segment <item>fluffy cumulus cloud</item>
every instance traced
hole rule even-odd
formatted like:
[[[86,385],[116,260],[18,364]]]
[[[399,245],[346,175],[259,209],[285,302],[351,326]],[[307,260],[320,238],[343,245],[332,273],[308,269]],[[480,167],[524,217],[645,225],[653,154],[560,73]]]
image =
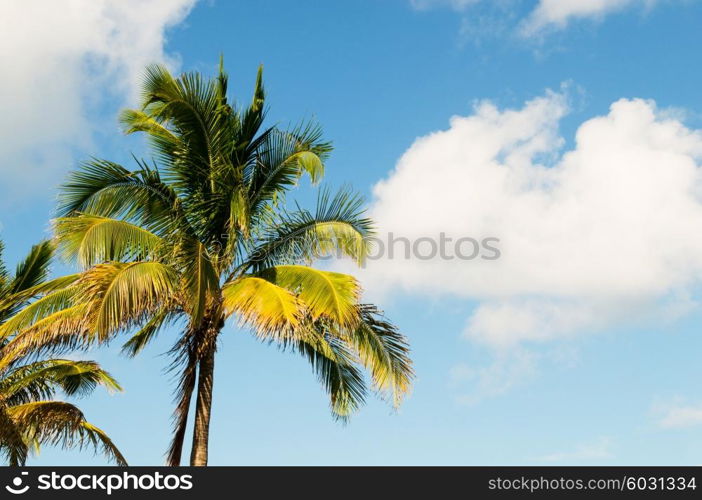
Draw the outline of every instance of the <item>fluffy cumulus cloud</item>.
[[[382,257],[369,261],[364,276],[368,289],[405,292],[424,297],[458,297],[477,304],[466,323],[465,335],[475,341],[497,349],[560,338],[639,320],[676,318],[696,306],[695,296],[702,279],[702,188],[702,132],[688,128],[669,113],[659,111],[653,101],[626,98],[613,103],[606,114],[589,119],[578,127],[573,148],[566,151],[557,127],[568,110],[567,98],[560,92],[548,92],[516,109],[500,109],[488,101],[477,104],[471,115],[452,117],[449,128],[420,138],[405,152],[390,175],[375,186],[372,212],[386,247]],[[481,242],[492,237],[500,240],[487,246],[499,248],[500,256],[465,237]],[[403,237],[416,245],[408,260],[405,256],[406,244]],[[387,248],[394,238],[392,258]]]
[[[57,2],[28,0],[20,2],[0,2],[0,66],[4,69],[0,83],[0,128],[0,173],[19,187],[21,181],[31,180],[34,187],[43,180],[50,182],[60,168],[65,169],[73,148],[86,146],[91,140],[90,114],[105,103],[107,97],[121,101],[134,94],[134,84],[146,63],[169,60],[164,51],[165,29],[184,20],[195,0],[68,0]],[[108,118],[114,124],[114,115]]]

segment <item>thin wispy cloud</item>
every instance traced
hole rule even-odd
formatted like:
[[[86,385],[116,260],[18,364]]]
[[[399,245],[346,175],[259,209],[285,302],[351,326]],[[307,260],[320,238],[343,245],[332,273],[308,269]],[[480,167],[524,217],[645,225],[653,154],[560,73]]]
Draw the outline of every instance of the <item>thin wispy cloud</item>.
[[[536,7],[520,26],[520,35],[528,37],[538,35],[545,30],[557,30],[566,28],[569,23],[578,20],[600,20],[610,14],[618,12],[631,7],[650,8],[659,0],[540,0]]]
[[[672,404],[663,406],[659,405],[655,410],[659,415],[657,422],[659,427],[663,429],[681,429],[702,426],[702,404],[688,405],[677,402]]]
[[[487,399],[499,396],[530,382],[537,376],[538,371],[537,366],[539,358],[536,354],[527,350],[522,349],[502,352],[490,363],[482,366],[473,366],[464,363],[454,366],[450,371],[450,384],[456,393],[455,402],[461,405],[473,405]]]
[[[421,11],[433,8],[449,8],[464,14],[462,31],[466,31],[465,26],[471,27],[476,25],[476,20],[483,24],[485,19],[491,19],[491,24],[501,24],[498,19],[503,18],[511,21],[515,35],[524,38],[533,38],[564,29],[574,22],[581,21],[600,21],[609,15],[628,10],[649,10],[661,0],[539,0],[528,13],[521,18],[515,18],[514,12],[523,10],[524,0],[502,0],[498,2],[484,2],[480,0],[410,0],[410,6]],[[486,9],[497,13],[490,16],[483,14]]]
[[[565,464],[571,463],[598,462],[608,459],[613,458],[612,445],[612,440],[608,437],[601,437],[592,442],[580,445],[575,449],[571,451],[553,453],[537,458],[537,461],[542,462]]]

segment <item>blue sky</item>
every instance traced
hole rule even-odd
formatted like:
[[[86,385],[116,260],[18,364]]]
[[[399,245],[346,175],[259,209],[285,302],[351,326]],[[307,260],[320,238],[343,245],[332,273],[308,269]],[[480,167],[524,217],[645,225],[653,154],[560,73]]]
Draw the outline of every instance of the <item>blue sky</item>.
[[[314,116],[336,146],[325,177],[331,185],[350,184],[365,195],[381,229],[417,236],[440,231],[501,237],[504,258],[492,267],[484,262],[377,262],[360,273],[369,294],[410,338],[418,377],[412,394],[397,413],[374,398],[344,427],[331,419],[323,393],[305,361],[254,341],[246,332],[227,326],[218,355],[210,464],[248,464],[702,464],[702,379],[699,293],[702,271],[698,172],[702,164],[702,71],[697,65],[702,4],[693,0],[586,2],[520,1],[400,0],[183,2],[147,2],[142,10],[126,2],[86,10],[80,1],[61,11],[30,18],[27,7],[7,7],[0,19],[44,33],[38,40],[10,30],[9,47],[0,58],[10,77],[0,85],[0,103],[9,110],[0,121],[5,139],[0,147],[0,229],[11,263],[46,233],[58,182],[79,160],[97,156],[130,163],[130,152],[145,153],[141,140],[120,136],[115,120],[119,108],[134,103],[133,85],[146,61],[165,60],[178,69],[212,72],[223,52],[236,98],[248,99],[258,63],[264,63],[271,121],[285,123]],[[126,388],[122,395],[97,394],[80,403],[89,419],[109,432],[133,466],[160,463],[169,440],[172,385],[162,371],[167,361],[161,354],[171,345],[168,332],[134,361],[118,356],[118,344],[85,355],[100,361]],[[33,464],[102,464],[101,457],[46,448]],[[301,186],[298,199],[312,200],[311,189]]]

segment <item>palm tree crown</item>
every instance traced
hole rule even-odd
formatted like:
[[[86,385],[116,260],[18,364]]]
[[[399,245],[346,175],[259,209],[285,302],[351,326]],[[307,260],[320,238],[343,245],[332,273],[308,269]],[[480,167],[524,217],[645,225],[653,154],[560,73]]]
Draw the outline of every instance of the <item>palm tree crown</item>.
[[[345,189],[333,194],[322,188],[315,210],[289,208],[284,196],[305,175],[318,184],[324,173],[324,163],[332,149],[317,126],[307,123],[288,129],[265,125],[265,94],[260,67],[251,101],[246,107],[229,102],[227,95],[228,78],[221,64],[218,76],[209,80],[194,72],[175,77],[160,65],[147,68],[140,109],[124,111],[120,117],[127,133],[146,133],[155,156],[152,164],[138,159],[134,171],[105,160],[93,159],[74,172],[62,189],[55,233],[62,255],[75,260],[84,270],[44,297],[34,308],[26,308],[10,318],[7,329],[18,333],[10,349],[19,354],[37,349],[81,346],[110,339],[119,332],[137,329],[123,349],[135,356],[166,324],[183,326],[171,352],[178,379],[174,436],[168,455],[168,464],[179,465],[192,396],[196,397],[191,465],[206,465],[215,353],[218,338],[228,318],[234,317],[260,339],[300,353],[310,361],[330,396],[332,413],[343,420],[363,403],[367,390],[361,367],[367,367],[374,389],[398,405],[410,386],[413,373],[406,340],[373,305],[359,303],[361,288],[352,276],[309,267],[317,257],[335,251],[362,263],[373,224],[364,215],[361,199]]]
[[[58,390],[69,396],[87,395],[99,384],[110,390],[121,390],[117,382],[94,362],[59,359],[42,359],[27,363],[5,353],[4,346],[11,340],[3,335],[0,339],[0,356],[3,360],[0,372],[0,451],[10,465],[24,465],[31,451],[38,452],[41,445],[46,444],[57,446],[82,448],[88,444],[103,451],[106,456],[120,465],[126,465],[125,459],[106,434],[101,430],[87,421],[78,407],[66,402],[52,400]],[[53,251],[51,244],[45,242],[33,247],[30,253],[19,265],[14,276],[7,271],[2,260],[2,242],[0,242],[0,323],[23,309],[35,295],[46,293],[63,284],[63,280],[47,282],[48,267]]]

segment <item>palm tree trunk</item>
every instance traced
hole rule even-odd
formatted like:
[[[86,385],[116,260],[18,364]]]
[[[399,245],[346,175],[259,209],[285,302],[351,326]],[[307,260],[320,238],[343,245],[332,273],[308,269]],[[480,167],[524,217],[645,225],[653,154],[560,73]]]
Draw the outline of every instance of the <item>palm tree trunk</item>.
[[[208,462],[208,451],[209,431],[212,403],[214,372],[215,350],[214,346],[209,348],[199,362],[198,377],[198,388],[195,419],[190,464],[192,466],[206,466]]]

